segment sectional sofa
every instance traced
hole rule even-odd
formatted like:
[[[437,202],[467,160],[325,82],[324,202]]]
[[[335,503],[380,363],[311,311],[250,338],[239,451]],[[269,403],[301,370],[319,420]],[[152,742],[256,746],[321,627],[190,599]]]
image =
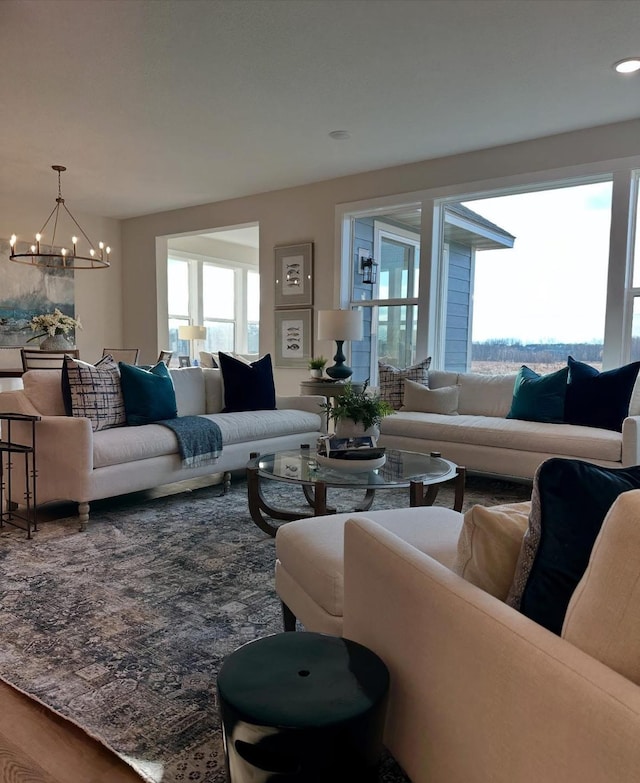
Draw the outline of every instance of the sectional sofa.
[[[544,460],[555,456],[582,459],[610,468],[640,464],[640,392],[637,384],[633,391],[629,412],[623,423],[622,432],[572,424],[540,422],[506,418],[512,404],[516,374],[488,375],[429,370],[428,381],[431,390],[457,387],[458,401],[455,415],[423,412],[404,408],[381,420],[379,445],[425,453],[436,452],[473,472],[523,480],[532,480],[536,469]]]
[[[23,374],[24,389],[0,393],[0,411],[42,416],[36,428],[37,458],[37,502],[74,501],[78,503],[80,530],[85,529],[89,519],[89,502],[96,500],[208,474],[226,473],[245,468],[251,452],[266,452],[294,448],[303,443],[314,443],[324,431],[324,422],[319,405],[325,398],[315,396],[276,397],[277,410],[258,410],[224,413],[224,388],[220,369],[191,367],[171,370],[179,416],[202,415],[216,422],[221,429],[223,449],[216,463],[192,468],[182,467],[175,434],[163,425],[121,426],[94,432],[88,418],[66,416],[61,387],[61,373],[53,370],[34,370]],[[22,460],[15,460],[14,486],[23,486],[20,472],[23,468]],[[28,438],[14,422],[11,439]]]

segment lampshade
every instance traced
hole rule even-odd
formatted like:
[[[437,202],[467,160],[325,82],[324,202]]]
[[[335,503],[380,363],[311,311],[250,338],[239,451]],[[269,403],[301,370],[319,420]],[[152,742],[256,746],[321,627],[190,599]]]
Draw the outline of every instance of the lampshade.
[[[190,325],[180,325],[178,331],[179,340],[204,340],[206,337],[206,329],[204,326]]]
[[[317,340],[343,340],[357,341],[362,339],[363,335],[363,319],[361,310],[318,310],[318,327]]]

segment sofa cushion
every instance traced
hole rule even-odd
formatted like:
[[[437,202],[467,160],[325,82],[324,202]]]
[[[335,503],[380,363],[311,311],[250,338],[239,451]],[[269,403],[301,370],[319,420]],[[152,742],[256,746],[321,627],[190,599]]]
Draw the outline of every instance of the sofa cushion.
[[[516,376],[511,407],[506,418],[543,422],[563,423],[565,410],[565,396],[569,371],[568,366],[550,374],[540,375],[524,364]]]
[[[187,367],[181,368],[169,369],[174,386],[178,416],[198,415],[206,413],[205,382],[203,370],[199,367]]]
[[[421,384],[405,378],[403,404],[401,410],[417,411],[447,415],[458,415],[458,408],[459,386],[453,386],[431,389]]]
[[[452,443],[539,453],[547,455],[567,455],[588,460],[620,462],[622,454],[622,439],[619,433],[610,431],[570,425],[532,422],[515,419],[467,415],[451,416],[405,411],[398,411],[395,415],[384,418],[379,426],[383,437],[389,436],[431,441],[441,444]],[[404,444],[404,448],[411,448],[409,444]],[[445,456],[444,444],[442,450]]]
[[[224,409],[224,387],[221,369],[207,368],[203,368],[203,373],[205,388],[205,410],[206,414],[219,413]]]
[[[460,386],[458,410],[459,414],[466,414],[478,416],[506,417],[511,405],[516,374],[494,375],[485,375],[477,373],[460,373],[457,382]]]
[[[379,395],[382,400],[388,402],[394,410],[398,410],[402,407],[404,391],[404,380],[408,379],[428,387],[428,369],[431,363],[431,356],[407,368],[401,369],[380,361],[378,362],[379,382]]]
[[[588,566],[569,603],[562,631],[564,639],[640,686],[640,564],[640,558],[634,555],[640,551],[640,527],[638,516],[640,505],[640,490],[634,490],[620,495],[609,510],[593,548]]]
[[[541,625],[560,635],[566,610],[571,597],[587,566],[593,545],[609,508],[622,492],[640,487],[640,466],[616,469],[606,468],[579,460],[555,458],[545,461],[536,471],[532,495],[532,508],[507,603]]]
[[[569,379],[566,393],[565,422],[586,426],[608,429],[621,432],[623,419],[628,415],[630,402],[640,367],[640,361],[600,373],[596,369],[569,356],[568,361]]]
[[[219,425],[222,436],[223,448],[238,443],[246,443],[251,444],[255,441],[271,438],[283,437],[317,431],[320,425],[320,417],[314,413],[290,409],[282,410],[216,414],[205,417]],[[154,424],[148,424],[140,427],[127,427],[99,432],[94,435],[93,467],[97,468],[179,453],[176,436],[168,427]],[[247,447],[247,457],[252,448]]]
[[[531,502],[505,504],[488,507],[475,505],[465,513],[463,525],[458,542],[456,559],[452,570],[467,581],[473,584],[502,601],[506,599],[513,580],[524,534],[527,528]]]
[[[224,384],[224,412],[233,412],[257,410],[273,410],[276,406],[271,354],[267,354],[259,360],[248,364],[233,357],[223,352],[219,352],[219,358]]]
[[[164,362],[159,362],[149,370],[121,362],[119,364],[127,424],[137,426],[165,419],[175,418],[177,414],[177,407],[175,391],[169,371]]]
[[[296,583],[320,606],[331,615],[341,617],[343,613],[344,567],[344,526],[347,519],[353,518],[354,514],[345,513],[293,521],[280,527],[276,535],[276,557]],[[372,520],[445,565],[450,567],[454,559],[457,540],[462,522],[462,515],[449,509],[433,506],[386,511],[367,512],[366,518]]]
[[[125,410],[118,366],[111,355],[104,356],[94,365],[88,364],[65,354],[62,368],[61,379],[63,398],[67,415],[75,417],[85,417],[89,419],[94,432],[109,428],[123,426],[126,422]]]

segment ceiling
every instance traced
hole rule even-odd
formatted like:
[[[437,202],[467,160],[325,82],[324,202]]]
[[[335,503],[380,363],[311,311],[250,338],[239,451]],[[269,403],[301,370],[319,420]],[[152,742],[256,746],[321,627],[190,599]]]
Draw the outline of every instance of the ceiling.
[[[55,194],[56,182],[50,164],[64,164],[63,191],[73,209],[118,219],[230,198],[592,126],[640,117],[640,73],[623,77],[611,70],[615,60],[640,54],[640,0],[3,0],[0,4],[0,172],[0,187],[16,197]],[[335,141],[327,135],[334,130],[349,130],[349,140]]]

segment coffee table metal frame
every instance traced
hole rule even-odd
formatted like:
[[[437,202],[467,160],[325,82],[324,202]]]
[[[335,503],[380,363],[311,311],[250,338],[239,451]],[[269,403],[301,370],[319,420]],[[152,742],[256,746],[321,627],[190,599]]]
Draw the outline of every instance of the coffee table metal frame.
[[[387,464],[378,470],[351,473],[320,467],[315,460],[315,453],[307,449],[301,449],[264,454],[252,453],[247,468],[248,502],[251,518],[260,529],[271,536],[275,536],[279,526],[271,524],[265,516],[282,521],[286,521],[335,513],[335,509],[327,505],[327,489],[331,487],[344,489],[349,488],[366,490],[362,502],[356,505],[354,510],[360,512],[368,510],[371,506],[377,489],[409,487],[410,507],[429,506],[436,501],[440,484],[450,481],[455,481],[453,510],[462,511],[466,469],[438,456],[400,450],[387,450]],[[272,480],[300,486],[311,511],[307,513],[275,507],[268,502],[262,491],[261,480]],[[405,475],[401,473],[393,477],[393,459],[401,464],[405,456],[424,461],[423,471]],[[277,460],[293,468],[290,474],[274,472],[274,467]]]

